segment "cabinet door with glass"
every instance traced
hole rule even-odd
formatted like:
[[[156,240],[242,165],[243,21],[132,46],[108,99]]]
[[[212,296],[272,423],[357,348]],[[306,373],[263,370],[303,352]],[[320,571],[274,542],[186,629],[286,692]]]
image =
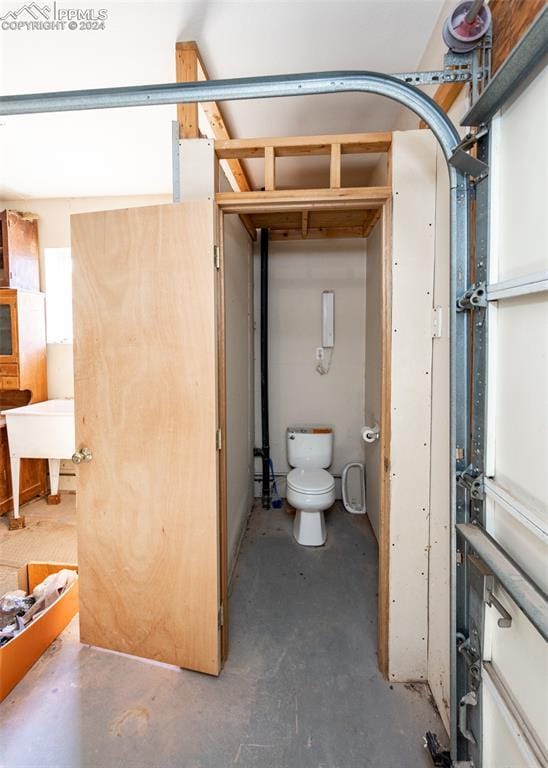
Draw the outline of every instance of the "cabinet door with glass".
[[[8,289],[0,289],[0,376],[16,375],[17,371],[11,366],[16,366],[18,359],[17,305],[17,295],[16,291]]]

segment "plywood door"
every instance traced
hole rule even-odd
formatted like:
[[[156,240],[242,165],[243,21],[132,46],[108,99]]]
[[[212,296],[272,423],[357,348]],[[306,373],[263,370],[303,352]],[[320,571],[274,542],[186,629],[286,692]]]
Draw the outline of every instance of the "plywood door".
[[[218,675],[220,664],[219,606],[220,602],[217,422],[216,278],[213,255],[215,229],[213,203],[205,201],[77,215],[72,217],[74,282],[75,392],[77,447],[90,447],[94,460],[80,467],[77,503],[78,542],[80,575],[80,628],[83,642]]]

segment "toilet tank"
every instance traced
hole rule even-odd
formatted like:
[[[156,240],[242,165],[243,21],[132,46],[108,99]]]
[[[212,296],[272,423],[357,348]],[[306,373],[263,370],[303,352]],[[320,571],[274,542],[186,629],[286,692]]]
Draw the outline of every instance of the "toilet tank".
[[[288,463],[293,467],[326,468],[332,463],[333,449],[333,432],[331,428],[318,426],[307,426],[303,427],[287,427],[287,445]]]

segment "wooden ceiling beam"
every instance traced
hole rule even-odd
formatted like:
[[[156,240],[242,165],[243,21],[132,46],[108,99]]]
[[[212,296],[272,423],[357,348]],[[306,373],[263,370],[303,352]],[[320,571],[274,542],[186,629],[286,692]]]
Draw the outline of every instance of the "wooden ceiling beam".
[[[199,113],[201,113],[204,133],[207,139],[227,141],[231,139],[220,108],[216,102],[207,102],[198,104],[187,104],[177,105],[180,138],[200,138],[200,126]],[[176,82],[208,81],[209,77],[198,47],[195,41],[176,42]],[[220,163],[230,185],[234,192],[247,192],[251,190],[251,186],[245,170],[240,162],[236,160],[224,160]],[[252,239],[256,240],[257,236],[256,232],[247,216],[242,215],[241,220]]]

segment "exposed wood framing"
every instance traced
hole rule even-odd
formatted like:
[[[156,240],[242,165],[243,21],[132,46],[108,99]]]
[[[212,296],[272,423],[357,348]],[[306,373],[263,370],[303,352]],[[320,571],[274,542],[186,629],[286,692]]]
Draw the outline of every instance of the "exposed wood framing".
[[[347,227],[345,228],[313,228],[309,230],[305,239],[311,240],[316,239],[336,239],[363,238],[363,227]],[[290,229],[286,230],[274,229],[270,233],[270,238],[272,241],[289,240],[303,240],[303,235],[301,229]]]
[[[391,197],[391,188],[386,186],[379,187],[360,187],[352,188],[257,191],[245,193],[217,193],[216,202],[223,211],[229,213],[251,213],[314,210],[342,210],[379,208]]]
[[[493,23],[492,74],[494,75],[506,59],[514,47],[520,41],[545,5],[545,0],[491,0],[489,7],[492,13]],[[439,86],[434,95],[434,100],[447,114],[465,86],[465,83],[447,83]],[[419,127],[424,128],[428,127],[422,120]]]
[[[271,191],[275,189],[275,150],[273,146],[269,146],[264,149],[265,167],[265,182],[264,186],[266,191]]]
[[[330,168],[330,188],[334,189],[341,187],[341,143],[335,143],[331,145]]]
[[[330,155],[332,145],[337,143],[341,145],[341,154],[348,154],[383,153],[389,151],[392,141],[392,132],[377,132],[358,134],[341,134],[310,136],[272,137],[267,138],[220,140],[215,142],[215,151],[220,159],[240,159],[264,157],[266,147],[274,147],[276,157],[295,157],[305,155]]]
[[[183,44],[176,44],[176,82],[195,82],[198,78],[198,72],[197,49]],[[179,125],[179,139],[186,139],[199,138],[198,109],[198,103],[177,104],[177,117]]]
[[[229,140],[230,136],[220,109],[216,101],[197,104],[177,105],[180,138],[198,138],[200,134],[200,126],[206,138],[217,140]],[[197,45],[194,41],[176,42],[176,78],[178,82],[203,81],[210,79]],[[234,192],[245,192],[252,189],[244,168],[239,160],[228,160],[221,162],[221,166]],[[247,216],[241,216],[241,221],[254,241],[257,235]]]
[[[493,38],[492,63],[493,75],[498,70],[508,57],[515,45],[521,40],[545,5],[545,0],[491,0],[489,5],[493,18]]]
[[[364,238],[368,237],[379,218],[382,210],[382,205],[378,204],[374,207],[364,207],[348,209],[337,201],[339,207],[327,209],[323,208],[315,208],[315,201],[310,199],[301,201],[298,208],[283,211],[275,210],[278,202],[267,204],[268,198],[264,197],[261,204],[264,209],[249,214],[254,227],[258,229],[266,228],[270,230],[270,236],[272,240],[351,238]]]

